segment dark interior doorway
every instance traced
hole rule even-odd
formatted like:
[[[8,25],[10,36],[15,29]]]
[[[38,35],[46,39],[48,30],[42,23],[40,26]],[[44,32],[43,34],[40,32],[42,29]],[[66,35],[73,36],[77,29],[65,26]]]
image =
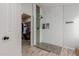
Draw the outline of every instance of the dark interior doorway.
[[[27,14],[23,13],[22,16],[22,44],[25,45],[30,45],[31,43],[31,16]]]

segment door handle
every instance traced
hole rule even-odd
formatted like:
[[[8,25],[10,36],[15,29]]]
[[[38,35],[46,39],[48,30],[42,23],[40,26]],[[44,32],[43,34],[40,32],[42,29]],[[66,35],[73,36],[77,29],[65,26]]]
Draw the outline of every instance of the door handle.
[[[8,36],[4,36],[3,39],[4,40],[8,40],[10,38]]]
[[[39,27],[37,27],[37,30],[39,30]]]

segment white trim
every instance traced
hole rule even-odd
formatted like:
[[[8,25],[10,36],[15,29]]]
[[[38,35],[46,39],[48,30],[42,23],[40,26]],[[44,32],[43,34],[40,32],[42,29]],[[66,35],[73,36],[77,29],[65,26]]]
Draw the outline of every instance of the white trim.
[[[34,7],[32,2],[32,12],[31,23],[31,46],[35,45],[34,44]]]
[[[34,3],[32,3],[32,11],[31,24],[31,46],[32,46],[36,45],[36,4]]]
[[[32,28],[33,30],[32,26],[32,22],[34,21],[32,21],[33,17],[31,15],[31,30],[30,41],[30,45],[32,46],[33,45],[32,40],[33,42],[32,36],[33,38],[32,32],[33,34]]]
[[[35,31],[34,29],[34,36],[35,34],[34,39],[34,45],[36,45],[36,4],[34,2],[34,27]]]

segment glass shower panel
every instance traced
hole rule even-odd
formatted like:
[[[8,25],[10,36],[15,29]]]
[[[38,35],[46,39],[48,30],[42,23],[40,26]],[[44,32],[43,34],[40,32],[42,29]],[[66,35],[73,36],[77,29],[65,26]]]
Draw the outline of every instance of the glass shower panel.
[[[51,53],[55,53],[56,55],[60,55],[63,47],[63,5],[61,4],[56,4],[58,3],[55,4],[51,3],[53,4],[47,3],[41,3],[36,5],[39,5],[37,6],[36,7],[36,43],[37,47],[38,47],[46,51],[50,51]],[[41,16],[39,16],[40,12],[39,9],[41,9],[42,13],[41,12],[42,16],[42,17],[41,21],[39,17]],[[41,43],[40,40],[40,31],[41,33]],[[46,26],[47,24],[48,26],[47,28]],[[42,22],[41,23],[41,24],[38,23]],[[42,31],[39,30],[40,28],[41,30]],[[42,26],[43,24],[44,26]]]
[[[75,49],[78,48],[79,48],[79,4],[64,4],[64,10],[63,8],[64,12],[64,46],[65,48],[64,49],[66,53],[65,55],[75,55]]]
[[[40,42],[40,8],[37,4],[36,6],[36,44],[39,44]]]

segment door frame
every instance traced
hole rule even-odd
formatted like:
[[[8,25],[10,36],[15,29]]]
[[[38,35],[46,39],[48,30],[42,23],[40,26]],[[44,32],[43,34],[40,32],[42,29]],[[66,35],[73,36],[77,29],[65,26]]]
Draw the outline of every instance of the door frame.
[[[31,20],[32,18],[31,25],[31,46],[37,45],[36,44],[36,3],[32,3],[32,15]]]
[[[30,37],[31,42],[30,46],[32,46],[36,45],[36,3],[32,3],[32,10],[31,23],[31,39]],[[21,20],[21,22],[22,22],[22,21]],[[22,42],[21,41],[21,43],[22,43]]]
[[[36,3],[32,3],[32,14],[30,18],[31,20],[31,35],[30,39],[31,43],[30,46],[32,46],[36,45],[36,28],[35,30],[36,26]],[[23,14],[22,10],[21,12],[21,16]],[[22,43],[22,37],[21,39],[21,45]],[[21,21],[22,23],[22,18]],[[22,29],[21,30],[22,32]],[[21,36],[22,36],[22,35],[21,34]]]

